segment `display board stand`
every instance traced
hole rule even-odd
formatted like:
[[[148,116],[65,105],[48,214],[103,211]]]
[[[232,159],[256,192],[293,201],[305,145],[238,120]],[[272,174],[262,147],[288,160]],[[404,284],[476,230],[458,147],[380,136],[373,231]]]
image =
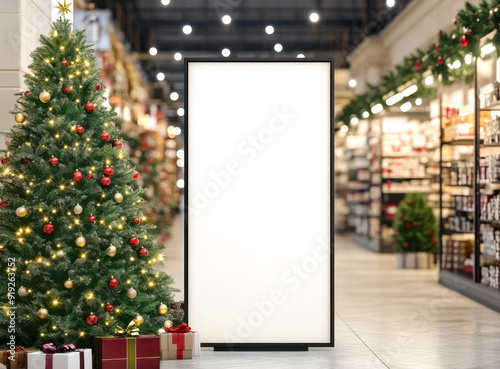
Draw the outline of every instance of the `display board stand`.
[[[185,317],[192,329],[201,332],[202,346],[217,350],[252,351],[306,350],[310,347],[332,347],[334,327],[334,271],[333,112],[333,61],[321,59],[220,60],[186,59],[185,64],[185,297]]]

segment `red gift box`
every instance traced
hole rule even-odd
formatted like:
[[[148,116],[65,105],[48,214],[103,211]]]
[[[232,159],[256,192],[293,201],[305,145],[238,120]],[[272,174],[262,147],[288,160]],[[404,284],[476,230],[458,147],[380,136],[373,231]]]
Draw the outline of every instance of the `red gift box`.
[[[97,365],[98,369],[160,369],[160,341],[158,336],[139,336],[137,337],[120,337],[104,338],[106,337],[97,338]]]

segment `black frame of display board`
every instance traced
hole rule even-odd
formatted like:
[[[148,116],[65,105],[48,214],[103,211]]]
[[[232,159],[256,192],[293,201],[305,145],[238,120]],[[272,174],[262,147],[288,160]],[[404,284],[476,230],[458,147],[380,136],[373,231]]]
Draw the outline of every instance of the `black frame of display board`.
[[[334,59],[322,58],[299,59],[293,58],[260,59],[244,58],[233,59],[219,58],[186,58],[184,61],[184,92],[185,96],[184,137],[185,166],[184,169],[185,176],[184,185],[184,298],[185,321],[189,325],[189,289],[188,285],[189,277],[188,261],[189,256],[188,221],[189,198],[188,197],[189,180],[188,176],[189,160],[188,138],[189,134],[188,77],[188,67],[190,62],[215,63],[219,62],[244,63],[252,62],[267,63],[282,63],[286,62],[301,63],[321,62],[330,64],[330,98],[331,102],[330,107],[330,217],[330,336],[330,342],[324,343],[202,343],[201,347],[213,347],[215,351],[307,351],[309,347],[334,347],[334,197],[334,132]]]

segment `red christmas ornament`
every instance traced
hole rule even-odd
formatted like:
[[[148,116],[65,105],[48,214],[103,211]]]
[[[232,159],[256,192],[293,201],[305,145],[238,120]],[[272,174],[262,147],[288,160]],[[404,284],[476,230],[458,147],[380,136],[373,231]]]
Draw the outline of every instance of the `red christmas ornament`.
[[[95,110],[95,105],[89,102],[85,104],[85,110],[89,113],[93,113]]]
[[[136,180],[140,178],[140,173],[137,171],[136,170],[133,176],[133,179]]]
[[[411,200],[408,200],[408,202],[411,206],[414,202],[413,199],[409,199]]]
[[[78,126],[76,129],[77,134],[81,135],[82,134],[83,134],[85,130],[84,129],[82,126]]]
[[[104,308],[106,312],[112,312],[114,310],[114,306],[109,303],[107,303]]]
[[[93,177],[93,175],[92,174],[88,174],[87,177],[87,179],[92,179]]]
[[[108,132],[104,131],[105,132],[102,132],[100,136],[103,141],[108,142],[110,139],[110,134]]]
[[[404,242],[403,245],[405,248],[408,247],[408,243],[406,242]]]
[[[23,94],[23,96],[27,97],[28,96],[32,93],[29,91],[25,91]]]
[[[440,50],[440,45],[438,44],[435,45],[435,50],[438,51]]]
[[[411,224],[410,223],[406,223],[406,228],[410,228],[411,226]]]
[[[413,226],[416,227],[418,226],[418,222],[417,221],[413,221]]]
[[[2,200],[0,200],[0,207],[7,207],[8,205],[8,203],[7,203]]]
[[[44,225],[43,229],[44,233],[51,234],[54,230],[54,226],[50,223],[45,225]]]
[[[140,241],[139,240],[138,238],[134,237],[133,236],[130,240],[130,242],[131,246],[135,246],[134,247],[138,246]]]
[[[140,224],[141,222],[142,221],[138,218],[135,218],[134,221],[135,224]]]
[[[138,251],[139,255],[139,256],[144,257],[148,256],[149,254],[148,250],[144,248],[142,248]]]
[[[431,235],[433,234],[433,231],[432,230],[428,230],[428,234]]]
[[[74,180],[79,182],[83,177],[83,174],[79,171],[78,170],[73,173],[73,178]]]
[[[31,162],[31,160],[26,158],[24,158],[23,161],[24,164],[30,164]]]
[[[67,60],[63,59],[61,62],[61,65],[65,67],[67,67],[69,64]]]
[[[453,24],[455,25],[459,24],[458,23],[457,19],[453,19]]]
[[[110,122],[110,124],[112,127],[116,127],[116,124],[114,122]]]
[[[462,35],[460,39],[460,44],[464,47],[468,46],[469,42],[467,37],[466,35]]]
[[[439,31],[438,36],[440,39],[443,35],[442,31]]]
[[[417,70],[421,70],[421,62],[417,60],[415,64]]]
[[[119,284],[118,280],[116,278],[112,277],[109,282],[108,284],[111,289],[115,289],[118,288]]]
[[[87,317],[86,321],[88,325],[89,324],[90,326],[95,325],[98,321],[98,317],[92,313]]]
[[[398,237],[400,236],[400,233],[399,232],[395,232],[395,236]]]
[[[109,167],[104,169],[104,174],[108,176],[112,176],[114,174],[114,170],[111,168]]]
[[[111,183],[111,179],[109,177],[105,177],[103,176],[100,181],[102,185],[107,186],[109,186]]]
[[[67,87],[64,89],[64,93],[66,94],[70,94],[72,92],[72,88],[71,87]]]
[[[440,56],[438,56],[437,61],[439,65],[442,65],[444,61],[444,59]]]
[[[117,147],[122,148],[123,145],[121,141],[119,140],[115,140],[113,143],[114,146]]]
[[[431,238],[430,242],[433,243],[437,242],[436,241],[436,239],[435,238]]]
[[[178,311],[177,309],[174,309],[174,313]]]
[[[8,158],[4,157],[0,160],[0,161],[2,165],[6,164],[9,160]]]
[[[57,166],[59,162],[59,161],[56,157],[52,156],[49,160],[49,163],[53,166]]]
[[[96,90],[100,90],[101,89],[101,85],[100,84],[96,84],[95,89]]]
[[[96,219],[97,218],[93,215],[92,214],[89,218],[89,220],[91,223],[95,223]]]
[[[399,219],[402,220],[404,220],[404,216],[402,214]]]

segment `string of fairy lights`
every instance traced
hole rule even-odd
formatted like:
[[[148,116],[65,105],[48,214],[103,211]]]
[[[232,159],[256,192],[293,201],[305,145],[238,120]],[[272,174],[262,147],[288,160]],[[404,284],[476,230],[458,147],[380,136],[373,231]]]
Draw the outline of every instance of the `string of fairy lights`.
[[[77,203],[72,210],[62,210],[56,206],[47,207],[41,203],[31,209],[23,205],[14,210],[18,218],[25,218],[29,213],[38,214],[43,224],[43,233],[50,234],[55,231],[52,220],[59,220],[69,230],[76,230],[75,245],[80,248],[86,247],[87,241],[83,234],[85,220],[79,215],[83,213],[83,206]],[[72,178],[58,182],[50,175],[43,181],[48,185],[52,185],[62,192],[74,187],[84,179],[84,171],[88,180],[93,179],[102,169],[103,175],[100,181],[102,188],[101,201],[95,203],[96,208],[100,208],[104,202],[111,200],[104,189],[111,185],[111,178],[114,174],[112,158],[105,158],[98,169],[95,164],[86,170],[81,167],[73,172]],[[60,62],[67,76],[58,78],[60,82],[70,81],[72,85],[65,85],[63,93],[81,107],[81,101],[78,94],[73,94],[77,89],[81,91],[90,80],[86,79],[90,72],[91,62],[81,57],[80,48],[75,48],[76,58],[68,62],[65,57]],[[79,150],[92,152],[94,147],[91,137],[82,137],[85,131],[84,127],[74,124],[69,127],[69,136],[58,128],[52,137],[58,142],[74,136],[83,138],[70,145],[64,144],[62,150],[72,150],[78,155]],[[24,171],[16,172],[8,166],[10,152],[6,150],[5,157],[0,160],[5,167],[2,172],[3,176],[9,180],[16,180],[26,194],[36,200],[35,194],[32,189],[36,180]],[[63,249],[67,244],[54,240],[56,247],[50,252],[50,259],[40,256],[24,261],[25,268],[24,272],[28,277],[33,274],[30,268],[49,267],[58,259],[63,258],[66,254]],[[116,220],[107,223],[105,219],[98,219],[92,213],[87,220],[101,227],[106,227],[111,231],[127,232],[128,224],[138,225],[147,220],[146,216],[137,216],[131,222],[123,215]],[[54,113],[54,107],[49,105],[51,93],[45,89],[38,96],[39,100],[47,106],[47,125],[54,128],[66,126],[65,117]],[[120,191],[115,192],[112,196],[113,202],[119,205],[129,196],[133,196],[131,204],[135,206],[141,203],[142,199],[128,186]],[[18,243],[24,245],[34,233],[30,226],[17,228],[15,233]],[[118,138],[111,142],[113,147],[120,149],[115,159],[119,161],[129,158],[122,150],[123,145]],[[144,257],[150,256],[147,248],[141,247],[138,251],[138,257],[130,256],[130,262],[145,262]],[[100,135],[101,140],[105,142],[111,141],[111,135],[105,130],[114,124],[106,121],[102,124],[104,130]],[[138,295],[134,288],[132,279],[126,279],[127,296],[132,299]],[[100,305],[106,313],[119,314],[121,310],[108,303],[101,302]],[[51,310],[63,305],[62,296],[54,296],[50,302]],[[15,121],[24,126],[29,123],[20,109],[15,115]],[[23,297],[39,291],[21,286],[18,290],[19,296]],[[50,76],[38,76],[33,72],[29,75],[38,82],[51,83]],[[118,252],[117,247],[111,244],[105,250],[106,256],[113,258]],[[146,263],[150,264],[162,262],[164,256],[160,253],[149,258]],[[84,298],[91,303],[97,298],[95,291],[87,290],[84,294]],[[49,316],[49,310],[42,306],[36,313],[38,318],[45,319]],[[98,317],[91,312],[85,321],[91,326],[98,322]],[[138,236],[127,236],[131,247],[137,247],[140,242]],[[82,106],[89,115],[95,111],[94,103],[88,102]],[[66,290],[72,290],[76,284],[69,278],[62,284]],[[119,285],[119,281],[111,276],[108,285],[114,291]],[[44,63],[52,66],[58,62],[54,56],[43,58]],[[155,279],[161,275],[157,273],[147,281],[147,288],[155,287]],[[158,308],[159,315],[165,315],[168,311],[167,306],[161,302]],[[51,167],[58,167],[59,159],[53,156],[48,161]],[[113,315],[107,315],[103,325],[108,326],[116,319]],[[81,251],[77,257],[83,261],[89,258],[89,252]],[[138,326],[145,320],[139,314],[133,320]],[[66,45],[59,45],[59,50],[69,58]],[[59,37],[58,31],[54,29],[50,36],[55,39]],[[136,170],[132,177],[135,181],[141,176]],[[26,90],[23,97],[27,99],[32,93]],[[7,268],[7,273],[16,272],[17,268]],[[8,138],[6,142],[9,147],[12,143],[12,138]],[[101,84],[95,84],[95,90],[101,90]],[[55,331],[59,328],[53,323],[50,328]],[[144,268],[140,272],[142,276],[148,273]],[[142,240],[148,240],[148,235],[141,235]],[[23,144],[31,148],[31,142],[27,141]],[[82,338],[87,333],[83,330],[79,334]],[[46,290],[45,295],[51,295],[51,290]],[[42,338],[47,332],[40,332]],[[4,307],[8,315],[10,309]],[[171,325],[168,319],[164,324]],[[44,143],[42,149],[48,149]],[[25,158],[25,163],[31,162]],[[96,262],[102,262],[97,257]]]

